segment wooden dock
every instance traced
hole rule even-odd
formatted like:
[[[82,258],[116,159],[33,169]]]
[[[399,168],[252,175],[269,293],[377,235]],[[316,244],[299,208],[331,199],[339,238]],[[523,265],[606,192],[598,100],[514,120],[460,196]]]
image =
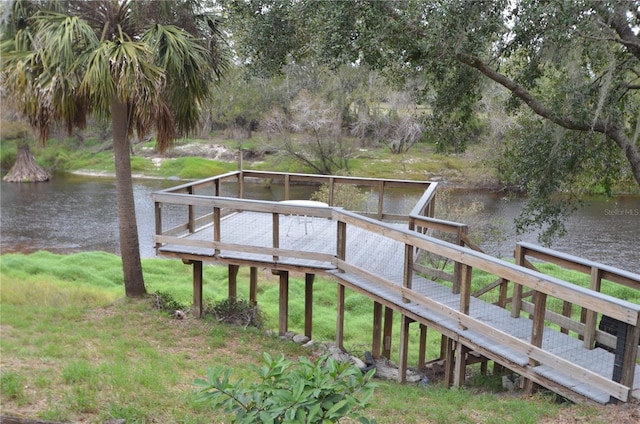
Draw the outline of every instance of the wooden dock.
[[[265,266],[281,276],[279,332],[287,331],[288,276],[291,271],[306,274],[305,306],[308,336],[312,331],[312,288],[314,274],[331,277],[338,283],[336,343],[341,346],[345,318],[343,289],[348,288],[371,298],[374,302],[372,350],[374,357],[389,355],[387,331],[392,312],[401,314],[399,366],[402,382],[406,376],[409,327],[413,322],[421,326],[420,359],[423,363],[427,327],[443,335],[441,358],[445,365],[445,384],[459,386],[464,383],[465,366],[477,357],[524,376],[526,391],[540,385],[576,402],[606,403],[640,398],[640,367],[637,362],[640,327],[640,306],[598,292],[603,277],[635,289],[640,288],[640,276],[591,263],[583,264],[568,255],[561,256],[563,261],[588,269],[592,277],[592,289],[583,288],[545,275],[526,267],[527,257],[549,255],[549,251],[524,244],[517,247],[516,264],[502,261],[465,246],[439,240],[428,235],[428,228],[446,229],[457,233],[462,245],[465,239],[464,226],[429,217],[433,188],[427,191],[406,222],[385,222],[336,207],[297,206],[289,203],[221,197],[217,195],[196,195],[193,185],[185,192],[184,188],[154,193],[156,205],[156,247],[159,256],[178,258],[194,266],[194,305],[197,312],[201,310],[202,262],[226,263],[230,268],[230,293],[235,291],[235,274],[239,265],[252,267],[252,297],[255,293],[254,269]],[[471,294],[473,275],[480,272],[497,277],[493,288],[500,293],[488,298],[489,290]],[[426,253],[436,254],[456,264],[453,274],[431,269],[422,260]],[[596,328],[596,320],[604,314],[619,324],[619,333],[613,336]],[[562,314],[546,308],[551,299],[564,302]],[[572,318],[571,307],[582,309],[579,320]],[[212,179],[199,184],[210,186],[220,180]],[[376,216],[385,216],[381,203]],[[349,179],[349,183],[362,185],[362,181]],[[382,194],[385,185],[376,182]]]

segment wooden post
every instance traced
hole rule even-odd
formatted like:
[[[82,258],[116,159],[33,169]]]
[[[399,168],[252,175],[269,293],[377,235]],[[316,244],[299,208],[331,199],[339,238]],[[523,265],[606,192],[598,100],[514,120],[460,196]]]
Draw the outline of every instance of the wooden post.
[[[272,231],[273,247],[275,248],[279,248],[279,235],[280,231],[279,226],[279,220],[280,214],[276,213],[272,213]],[[275,255],[273,257],[273,261],[276,262],[279,260],[279,256]]]
[[[337,221],[337,244],[336,248],[337,254],[337,258],[344,261],[346,258],[346,231],[347,227],[346,223],[342,221]]]
[[[412,320],[403,314],[401,317],[401,324],[400,339],[398,368],[398,383],[405,383],[406,379],[408,362],[407,360],[408,352],[409,334],[410,324]]]
[[[383,350],[382,354],[385,358],[390,359],[391,353],[391,341],[393,325],[393,309],[385,306],[384,326],[383,333]]]
[[[188,207],[188,230],[191,235],[195,232],[195,212],[194,205],[189,204]],[[187,189],[187,193],[190,195],[194,195],[193,186],[189,186]]]
[[[213,221],[214,231],[213,229],[214,237],[214,242],[220,242],[221,240],[221,212],[220,208],[216,207],[214,207],[213,213],[213,217],[214,223]],[[215,251],[214,255],[219,255],[220,251],[221,250],[216,248]]]
[[[334,196],[335,182],[335,178],[330,176],[329,181],[328,198],[328,202],[329,206],[334,206]]]
[[[508,290],[508,286],[509,280],[503,279],[501,279],[501,281],[499,289],[499,295],[498,306],[503,307],[501,308],[506,308],[507,302]]]
[[[228,296],[231,301],[234,302],[237,300],[237,277],[239,269],[239,265],[228,264]]]
[[[461,285],[464,284],[463,281],[464,276],[462,275],[463,269],[462,271],[463,264],[456,262],[454,265],[454,279],[453,284],[452,293],[456,294],[460,294]],[[456,241],[459,246],[464,246],[463,235],[466,235],[468,232],[468,227],[464,226],[458,226],[457,229],[456,236],[457,240]]]
[[[585,316],[584,345],[587,349],[593,349],[595,345],[595,339],[597,315],[597,312],[592,310],[586,310]],[[591,269],[590,289],[599,292],[601,291],[602,270],[594,266]]]
[[[535,291],[533,298],[534,303],[533,322],[532,327],[531,342],[532,346],[541,347],[543,338],[546,307],[547,295],[546,293]],[[534,384],[530,379],[525,379],[524,384],[524,390],[526,394],[531,394],[534,389]],[[532,367],[537,366],[537,361],[530,359],[528,364]]]
[[[419,370],[423,368],[425,364],[427,344],[427,333],[428,327],[420,322],[419,350],[418,357],[418,362],[417,366]]]
[[[284,200],[290,200],[290,174],[286,174],[284,178],[284,191],[285,189],[284,196]]]
[[[374,301],[373,306],[373,324],[372,347],[372,357],[375,359],[379,359],[381,354],[381,345],[382,323],[382,304]]]
[[[315,274],[311,274],[307,273],[305,276],[305,335],[310,339],[312,338],[312,334],[313,302],[313,285]]]
[[[563,303],[562,314],[563,316],[568,317],[570,318],[572,314],[573,304],[572,303],[568,301],[564,301]],[[568,329],[564,327],[561,327],[561,333],[566,334],[570,333]],[[594,324],[594,328],[595,330],[595,326]],[[595,336],[595,331],[594,334]]]
[[[514,283],[512,301],[511,318],[519,318],[522,305],[522,300],[523,288],[521,284]],[[516,244],[515,253],[514,252],[515,260],[516,264],[520,266],[525,266],[525,252],[520,244]]]
[[[445,371],[444,385],[447,388],[451,387],[453,382],[454,368],[455,359],[454,356],[453,339],[443,336],[444,343],[443,345],[444,349]]]
[[[253,305],[257,305],[257,267],[250,267],[250,303]]]
[[[615,320],[617,329],[616,340],[616,347],[612,380],[632,389],[633,388],[636,365],[636,359],[638,352],[638,341],[640,337],[640,326],[633,326],[620,321]],[[612,397],[611,400],[614,403],[618,401]],[[628,394],[631,396],[631,389]]]
[[[194,315],[199,318],[202,317],[203,307],[202,301],[203,285],[203,261],[192,261],[193,269],[193,303]]]
[[[379,192],[378,205],[378,209],[377,216],[378,220],[382,220],[383,218],[384,197],[384,180],[380,180],[379,183]]]
[[[412,289],[413,262],[413,256],[414,250],[413,246],[409,244],[405,244],[404,262],[403,279],[403,284],[405,288]],[[410,300],[403,297],[403,303],[410,303]]]
[[[469,349],[461,343],[456,343],[455,354],[454,374],[454,378],[453,385],[456,387],[462,387],[465,381],[466,365],[466,359]]]
[[[471,291],[472,273],[472,267],[467,265],[463,265],[461,270],[460,305],[460,312],[467,315],[469,314],[470,304]],[[466,330],[466,326],[465,328],[461,323],[460,325],[459,325],[461,329]]]
[[[162,203],[158,202],[155,202],[155,234],[157,235],[161,235],[162,233]],[[156,255],[158,255],[160,247],[161,247],[161,243],[156,242],[155,245],[155,249]]]
[[[344,340],[344,308],[345,292],[345,288],[342,284],[338,284],[337,303],[336,329],[336,346],[344,351],[343,338]]]
[[[288,297],[289,275],[289,271],[279,271],[279,333],[282,337],[288,330]]]
[[[240,172],[238,174],[238,198],[243,199],[244,197],[244,173],[241,169]]]

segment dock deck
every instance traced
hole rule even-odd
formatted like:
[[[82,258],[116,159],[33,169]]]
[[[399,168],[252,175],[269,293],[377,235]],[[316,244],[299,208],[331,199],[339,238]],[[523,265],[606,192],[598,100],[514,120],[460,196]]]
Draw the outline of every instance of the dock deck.
[[[215,197],[186,196],[174,204],[177,209],[206,207],[211,216],[201,213],[200,226],[188,225],[185,231],[163,230],[163,219],[156,216],[158,230],[155,239],[158,256],[179,258],[186,262],[207,262],[269,268],[275,271],[301,272],[332,277],[339,284],[362,294],[402,315],[404,329],[401,335],[400,367],[406,373],[406,341],[410,322],[417,322],[442,334],[451,344],[447,356],[455,385],[464,379],[465,359],[470,351],[523,376],[530,384],[538,384],[574,401],[605,404],[612,401],[640,399],[640,367],[637,363],[637,343],[626,343],[619,337],[613,338],[614,349],[607,350],[584,343],[589,323],[574,323],[569,316],[560,317],[546,309],[546,299],[553,297],[595,311],[597,316],[605,314],[621,322],[628,338],[638,338],[640,306],[589,291],[504,261],[430,237],[407,227],[407,223],[383,223],[332,207],[299,207],[263,201],[251,202]],[[500,302],[470,295],[470,284],[476,272],[490,273],[513,285],[513,304],[509,310]],[[425,274],[424,268],[416,265],[425,251],[442,255],[462,266],[460,291],[453,290],[451,285]],[[172,200],[168,194],[158,194],[154,200],[164,208]],[[623,276],[640,287],[640,279],[636,274],[622,272]],[[603,341],[610,337],[595,330],[592,341]],[[532,289],[535,293],[528,302],[521,287]],[[341,320],[345,311],[338,311]]]

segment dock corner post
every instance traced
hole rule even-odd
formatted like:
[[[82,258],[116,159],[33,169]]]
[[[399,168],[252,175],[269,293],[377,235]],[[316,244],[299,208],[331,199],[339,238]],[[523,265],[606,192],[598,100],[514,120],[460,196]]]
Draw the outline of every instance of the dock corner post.
[[[231,302],[236,302],[237,298],[237,277],[239,269],[239,265],[228,264],[228,297]]]
[[[639,324],[633,325],[616,320],[617,327],[615,356],[614,360],[613,381],[617,382],[631,389],[633,388],[636,365],[636,360],[638,352],[638,342],[640,338],[640,328]],[[629,390],[629,396],[631,396],[631,390]]]
[[[203,261],[184,261],[183,259],[183,263],[188,264],[192,264],[193,268],[193,312],[194,316],[198,318],[202,317],[203,309],[202,299],[203,289]]]
[[[381,348],[382,326],[382,304],[374,300],[373,307],[373,323],[372,346],[372,357],[375,359],[379,359],[381,354]]]
[[[344,350],[344,345],[343,341],[344,337],[344,316],[345,286],[338,283],[337,309],[336,324],[336,345],[339,349]]]
[[[288,298],[289,276],[289,272],[282,270],[278,271],[279,277],[279,335],[284,336],[288,329]]]
[[[305,336],[310,339],[312,338],[313,316],[313,286],[315,274],[306,273],[305,276]]]

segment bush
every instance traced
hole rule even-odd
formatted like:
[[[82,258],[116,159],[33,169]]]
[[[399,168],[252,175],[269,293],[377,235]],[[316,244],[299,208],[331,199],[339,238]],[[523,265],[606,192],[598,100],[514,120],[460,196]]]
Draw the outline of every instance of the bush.
[[[252,326],[260,329],[264,326],[265,318],[260,312],[257,306],[244,299],[231,299],[227,298],[217,303],[210,308],[206,308],[205,314],[213,314],[218,321],[234,325],[239,325],[245,327]]]
[[[374,371],[363,374],[359,369],[348,363],[341,364],[329,356],[320,357],[314,362],[306,358],[301,358],[296,366],[281,355],[273,360],[269,354],[263,353],[263,367],[252,367],[258,377],[258,382],[245,382],[242,378],[235,383],[230,382],[229,377],[231,372],[229,368],[220,367],[209,369],[206,380],[198,380],[194,383],[201,388],[198,393],[197,401],[209,403],[215,408],[235,415],[234,423],[251,424],[258,422],[267,423],[334,423],[345,417],[358,419],[362,423],[375,423],[357,414],[358,410],[366,407],[375,387],[371,381]]]

